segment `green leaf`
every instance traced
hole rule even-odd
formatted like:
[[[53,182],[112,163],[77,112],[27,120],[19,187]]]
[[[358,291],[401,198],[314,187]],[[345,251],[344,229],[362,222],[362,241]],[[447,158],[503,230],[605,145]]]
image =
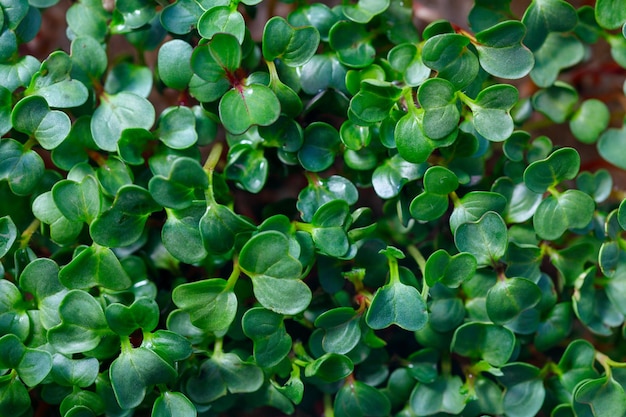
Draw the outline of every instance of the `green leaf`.
[[[323,171],[331,166],[334,161],[336,152],[340,142],[339,134],[335,128],[328,124],[323,122],[312,122],[304,131],[304,143],[302,147],[298,152],[298,159],[303,167],[308,171],[317,172]]]
[[[159,307],[153,299],[145,297],[138,298],[129,306],[119,303],[112,303],[106,307],[105,314],[109,327],[116,333],[121,336],[128,336],[136,330],[140,329],[145,332],[150,332],[154,330],[158,324],[159,318]]]
[[[198,140],[198,136],[195,127],[195,117],[192,111],[189,107],[178,106],[176,107],[170,107],[164,110],[159,117],[158,126],[156,133],[160,140],[164,142],[169,147],[173,149],[185,149],[195,144]]]
[[[84,177],[80,183],[70,180],[61,180],[54,185],[52,191],[52,197],[59,211],[70,221],[91,223],[100,213],[101,207],[101,199],[98,181],[91,174]]]
[[[242,86],[229,90],[221,99],[219,105],[219,116],[226,129],[233,134],[239,134],[243,133],[253,125],[267,126],[275,122],[278,118],[280,114],[280,102],[274,93],[270,88],[260,84],[252,84],[248,86]]]
[[[254,228],[250,223],[227,207],[220,204],[212,203],[207,206],[204,214],[201,218],[199,224],[199,228],[204,246],[209,253],[218,254],[223,254],[228,252],[233,248],[237,235],[241,233],[252,231]]]
[[[4,257],[9,251],[13,245],[17,238],[17,228],[10,216],[4,216],[0,218],[0,258]]]
[[[215,332],[226,330],[234,320],[238,305],[237,298],[232,289],[227,285],[227,281],[219,278],[215,278],[184,284],[176,287],[172,293],[172,300],[177,306],[188,313],[193,324],[204,331],[209,332]]]
[[[549,157],[532,163],[524,170],[524,182],[529,189],[536,193],[543,193],[550,188],[555,186],[565,180],[570,180],[575,178],[578,173],[580,166],[580,157],[577,151],[572,148],[561,148],[551,153]]]
[[[335,397],[333,408],[336,417],[379,417],[391,415],[391,405],[388,398],[377,389],[360,381],[354,381],[344,384]]]
[[[423,182],[424,188],[426,192],[439,195],[446,195],[456,190],[459,184],[458,179],[452,171],[442,166],[433,165],[429,168],[424,175]]]
[[[405,330],[412,331],[416,331],[424,327],[428,319],[426,304],[417,289],[411,286],[398,282],[393,282],[378,289],[375,294],[367,311],[366,318],[366,323],[373,329],[381,329],[386,328],[394,324]]]
[[[524,278],[507,278],[498,282],[487,292],[486,301],[486,310],[489,317],[495,324],[504,324],[513,320],[523,312],[535,306],[540,302],[542,295],[540,288],[533,282]]]
[[[418,90],[417,97],[423,109],[425,110],[422,122],[422,127],[425,135],[434,140],[442,139],[458,129],[460,114],[457,104],[458,100],[454,85],[442,78],[431,78],[423,83]]]
[[[584,101],[571,117],[569,124],[570,129],[575,137],[581,142],[587,144],[591,144],[596,142],[602,133],[606,130],[609,125],[610,117],[610,113],[606,105],[601,101],[594,99],[589,99]]]
[[[305,369],[305,376],[310,377],[314,376],[326,382],[333,382],[341,380],[351,374],[354,368],[353,362],[348,357],[344,355],[332,353],[326,353],[314,361],[308,364]]]
[[[147,98],[152,90],[152,71],[146,66],[136,65],[124,62],[113,67],[107,76],[104,88],[105,92],[111,95],[117,94],[121,92],[126,92],[135,94],[143,98]]]
[[[431,415],[439,413],[459,414],[465,409],[466,397],[462,392],[462,382],[459,376],[439,376],[435,381],[428,383],[418,383],[412,391],[409,401],[410,409],[417,415]]]
[[[42,350],[30,348],[23,345],[17,336],[13,334],[6,334],[0,338],[0,351],[3,352],[3,356],[0,360],[0,366],[4,369],[14,369],[18,374],[23,383],[30,387],[38,386],[49,373],[52,367],[52,357],[49,352]]]
[[[183,394],[179,392],[164,391],[154,402],[152,410],[152,417],[197,417],[197,409],[189,399]]]
[[[582,191],[588,194],[598,203],[605,201],[610,195],[613,185],[613,180],[611,175],[606,169],[600,169],[594,173],[586,172],[582,172],[576,179],[576,186]]]
[[[515,345],[515,337],[512,331],[505,328],[494,324],[475,322],[470,322],[462,325],[455,330],[451,345],[451,350],[463,356],[475,359],[479,358],[496,367],[506,364],[513,352]]]
[[[22,144],[12,139],[3,139],[0,143],[0,180],[7,180],[10,188],[13,193],[17,195],[27,195],[31,193],[39,183],[44,174],[44,163],[40,156],[33,149],[25,150]]]
[[[577,190],[566,190],[565,192],[556,196],[550,196],[542,201],[538,207],[533,217],[533,224],[537,235],[543,239],[553,240],[558,238],[568,229],[583,228],[589,224],[592,220],[595,208],[595,202],[589,195]]]
[[[252,193],[258,193],[265,186],[268,176],[269,164],[264,154],[263,148],[257,148],[253,145],[243,142],[230,147],[228,154],[228,162],[225,169],[226,178],[237,182],[238,186]]]
[[[339,61],[343,64],[355,68],[362,68],[366,67],[374,62],[376,51],[371,43],[364,25],[349,21],[341,21],[333,25],[329,33],[329,43],[333,50],[337,53]]]
[[[130,409],[139,406],[144,399],[148,389],[154,385],[161,384],[170,383],[176,378],[177,374],[176,370],[157,354],[145,347],[131,348],[129,343],[129,348],[123,348],[119,356],[114,360],[109,369],[109,373],[113,390],[118,403],[122,409]]]
[[[3,80],[3,86],[12,92],[19,87],[27,87],[34,73],[36,73],[40,66],[40,62],[35,58],[33,56],[27,55],[18,58],[15,62],[9,63],[4,63],[0,64],[0,75]]]
[[[467,252],[473,255],[476,259],[478,267],[494,264],[505,255],[508,242],[508,236],[506,224],[498,213],[494,212],[486,212],[480,219],[475,222],[470,222],[459,225],[454,235],[454,240],[457,247],[461,252]]]
[[[544,321],[541,322],[534,337],[534,342],[537,349],[541,351],[549,349],[555,346],[564,340],[570,333],[573,323],[574,314],[570,302],[566,303],[559,303],[550,311]]]
[[[106,93],[102,93],[100,106],[94,111],[91,121],[91,131],[95,142],[101,150],[113,152],[117,150],[117,144],[124,129],[133,128],[137,128],[150,129],[154,123],[155,117],[155,111],[153,106],[148,100],[133,93],[123,91],[112,95]]]
[[[339,60],[335,54],[328,53],[326,54],[315,55],[301,68],[300,79],[302,90],[308,94],[317,94],[322,91],[332,88],[341,91],[346,91],[345,80],[347,70]]]
[[[522,18],[522,23],[527,27],[527,35],[523,42],[532,50],[537,50],[544,42],[551,32],[566,32],[572,30],[578,21],[576,11],[573,6],[563,0],[533,0]]]
[[[266,231],[253,236],[241,249],[239,261],[241,269],[252,279],[254,293],[258,301],[266,308],[280,314],[292,315],[301,312],[309,305],[312,295],[307,285],[299,279],[302,272],[302,266],[299,261],[292,256],[289,251],[290,244],[288,238],[280,232],[272,231]]]
[[[315,326],[323,330],[323,336],[321,342],[322,347],[326,353],[330,353],[345,354],[354,349],[361,339],[360,316],[355,310],[350,307],[340,307],[328,310],[318,316],[315,321]]]
[[[488,73],[494,76],[509,79],[518,79],[527,75],[532,69],[534,65],[534,57],[531,51],[521,43],[526,33],[526,27],[521,22],[513,20],[509,20],[497,24],[485,30],[480,31],[475,35],[477,43],[476,47],[480,64]]]
[[[477,266],[476,258],[468,253],[459,253],[451,257],[445,249],[439,249],[430,255],[425,265],[424,276],[427,284],[432,287],[439,281],[444,285],[451,288],[457,288],[465,281],[469,279],[473,276]]]
[[[218,355],[213,356],[202,363],[195,373],[188,378],[185,386],[187,394],[194,403],[207,404],[227,394],[227,392],[236,393],[256,392],[262,385],[264,380],[263,371],[258,367],[251,363],[242,361],[235,353],[223,353]]]
[[[13,104],[12,101],[12,96],[10,91],[4,87],[0,85],[0,135],[4,135],[6,133],[10,130],[12,126],[11,121],[11,112]]]
[[[135,185],[127,185],[120,188],[116,196],[111,208],[105,211],[90,224],[90,233],[94,241],[99,244],[104,246],[117,247],[127,246],[137,241],[143,233],[145,224],[151,213],[162,209],[153,199],[149,192],[143,188]]]
[[[296,205],[301,214],[303,221],[310,222],[314,214],[321,206],[330,201],[340,199],[345,201],[350,205],[356,203],[358,196],[358,191],[354,184],[345,178],[337,175],[333,175],[326,179],[318,177],[317,181],[312,182],[306,187],[301,190],[298,196],[298,201]]]
[[[402,74],[403,79],[406,84],[410,86],[417,86],[429,78],[431,70],[424,64],[422,60],[421,54],[416,45],[409,43],[403,43],[396,46],[388,52],[387,59],[391,67]]]
[[[160,175],[156,175],[150,179],[148,187],[151,195],[157,203],[165,207],[181,210],[190,207],[196,199],[198,190],[202,191],[208,188],[208,179],[206,174],[198,162],[194,159],[186,157],[178,157],[171,166],[168,177]]]
[[[539,49],[534,52],[535,60],[535,65],[530,74],[531,79],[540,87],[549,87],[557,80],[558,76],[563,69],[568,68],[578,63],[584,58],[585,50],[583,45],[579,39],[573,35],[569,34],[550,33],[545,41]]]
[[[518,98],[518,92],[516,88],[507,84],[497,84],[486,88],[479,93],[474,102],[470,105],[473,115],[473,123],[477,132],[488,140],[498,142],[503,141],[509,138],[513,132],[514,127],[513,120],[509,112],[517,102]]]
[[[431,221],[436,220],[443,216],[448,209],[449,204],[447,195],[443,195],[432,193],[425,191],[414,198],[411,202],[409,208],[411,216],[420,221]]]
[[[390,0],[358,0],[357,4],[346,4],[342,9],[343,14],[352,21],[365,24],[369,22],[374,17],[384,12],[390,5]]]
[[[107,68],[107,56],[105,51],[101,44],[95,39],[89,36],[82,36],[74,39],[71,44],[70,53],[72,60],[72,76],[81,81],[88,86],[92,86],[95,80],[100,80]]]
[[[131,280],[122,267],[119,260],[109,248],[95,244],[84,249],[62,268],[59,274],[59,280],[68,288],[73,289],[77,288],[84,289],[99,286],[113,290],[124,290],[131,286]]]
[[[406,183],[420,178],[424,173],[426,169],[426,164],[415,164],[407,161],[398,154],[390,158],[385,160],[383,164],[378,166],[374,171],[372,175],[372,185],[377,195],[381,198],[387,199],[392,198],[398,195],[403,187]]]
[[[22,132],[35,137],[41,146],[48,150],[56,148],[68,135],[71,127],[70,119],[65,113],[55,110],[50,110],[45,99],[40,96],[30,96],[21,100],[15,106],[11,115],[11,123],[15,129]]]
[[[425,135],[423,131],[421,121],[424,117],[419,117],[409,112],[398,121],[394,131],[394,140],[400,156],[407,161],[413,163],[421,163],[426,162],[428,158],[437,147],[438,143]],[[444,142],[445,140],[437,142]]]
[[[214,6],[205,11],[198,21],[197,28],[200,35],[205,38],[210,39],[215,35],[219,33],[225,33],[234,36],[240,44],[243,42],[246,28],[244,19],[240,12],[228,6]]]
[[[88,91],[84,84],[77,80],[73,80],[69,77],[72,65],[70,57],[64,51],[55,51],[42,63],[40,70],[33,77],[26,91],[27,95],[34,94],[38,95],[44,98],[51,107],[76,107],[82,105],[88,98]]]
[[[623,25],[626,20],[626,13],[623,2],[619,0],[597,0],[595,7],[595,16],[599,25],[606,29],[616,29]]]
[[[532,103],[534,108],[548,117],[548,118],[557,123],[563,123],[570,117],[575,107],[578,103],[578,93],[573,87],[563,82],[557,81],[550,87],[540,90],[532,96]]]
[[[96,380],[99,370],[99,361],[95,358],[72,359],[58,353],[53,355],[53,366],[51,371],[51,375],[54,381],[61,385],[70,386],[74,385],[78,387],[85,388],[91,386]]]
[[[476,221],[488,211],[493,211],[499,213],[503,212],[507,204],[506,197],[501,194],[493,192],[477,191],[472,191],[464,195],[460,200],[454,200],[454,209],[450,218],[450,227],[452,232],[455,232],[460,224]]]
[[[179,90],[183,90],[188,86],[193,74],[190,63],[193,49],[189,43],[179,39],[174,39],[163,44],[158,51],[157,64],[159,77],[166,86]]]
[[[577,416],[602,416],[623,415],[626,411],[626,394],[622,385],[610,376],[605,376],[600,378],[588,380],[579,384],[573,391],[573,408]]]
[[[65,354],[81,353],[89,351],[97,347],[108,330],[104,312],[96,299],[87,292],[80,290],[72,290],[67,292],[59,305],[59,315],[61,319],[61,323],[48,330],[48,339],[51,345],[58,351]]]
[[[318,30],[311,26],[297,27],[292,26],[283,18],[279,16],[275,16],[267,21],[263,30],[262,51],[264,58],[269,61],[279,58],[286,64],[290,66],[300,66],[305,64],[315,53],[318,47],[320,39]]]
[[[620,225],[623,230],[626,230],[626,200],[625,200],[620,203],[620,205],[618,211],[618,221]]]
[[[439,77],[448,81],[454,86],[455,90],[459,90],[469,85],[477,77],[479,70],[479,61],[476,55],[467,48],[470,43],[469,38],[459,34],[445,33],[429,37],[424,44],[422,51],[422,59],[425,65],[437,72]]]
[[[34,200],[32,205],[33,215],[42,222],[50,226],[50,238],[59,245],[63,245],[72,244],[80,233],[83,227],[82,222],[68,220],[61,212],[56,205],[52,196],[52,192],[47,192],[40,195]]]
[[[370,79],[366,79],[361,82],[361,87],[359,91],[350,101],[349,115],[353,113],[359,119],[353,122],[358,125],[371,125],[381,121],[387,118],[392,108],[401,97],[401,89],[389,82]]]
[[[253,340],[254,356],[256,363],[263,368],[268,368],[276,365],[280,362],[288,355],[292,348],[292,341],[291,336],[287,333],[283,320],[283,316],[263,308],[252,308],[245,313],[242,319],[242,328],[245,335]]]
[[[497,378],[506,388],[504,393],[503,406],[507,415],[513,417],[536,416],[543,404],[546,394],[540,369],[529,364],[523,363],[512,363],[506,365],[501,368],[503,374]]]
[[[344,229],[346,221],[350,214],[348,203],[343,200],[339,199],[330,201],[320,206],[311,219],[311,236],[316,247],[323,253],[329,256],[336,257],[344,256],[348,252],[350,245],[346,231]]]
[[[626,159],[621,151],[626,144],[626,124],[621,129],[613,128],[607,129],[600,137],[597,144],[598,151],[604,160],[622,169],[626,169]]]
[[[160,20],[164,28],[177,35],[182,35],[187,34],[193,30],[204,11],[201,5],[196,0],[180,0],[169,4],[162,10]]]
[[[31,400],[28,391],[22,382],[17,378],[4,376],[0,381],[0,412],[1,412],[7,415],[24,415],[29,412],[32,412],[31,405]]]

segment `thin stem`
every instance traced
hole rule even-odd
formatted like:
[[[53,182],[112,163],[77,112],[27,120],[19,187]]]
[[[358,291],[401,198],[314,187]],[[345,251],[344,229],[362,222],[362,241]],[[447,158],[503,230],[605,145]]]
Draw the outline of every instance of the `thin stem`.
[[[208,186],[205,192],[205,198],[208,205],[217,204],[213,192],[213,173],[220,159],[223,148],[222,143],[215,143],[209,154],[207,159],[204,164],[203,169],[207,176],[208,182]]]
[[[32,236],[38,229],[40,225],[40,220],[36,219],[34,219],[29,225],[22,233],[20,237],[20,249],[26,249]]]
[[[324,408],[324,414],[323,412],[324,417],[334,417],[334,409],[332,403],[331,395],[327,393],[325,393],[323,398]]]
[[[216,338],[215,343],[214,341],[213,356],[216,357],[220,357],[223,352],[223,338]]]
[[[231,291],[234,287],[240,275],[241,270],[240,269],[239,264],[237,259],[235,257],[233,265],[233,270],[230,275],[227,281],[227,283],[224,289],[224,291]]]
[[[413,245],[408,245],[407,249],[409,253],[417,263],[422,275],[422,288],[421,295],[425,301],[427,299],[429,291],[429,287],[426,282],[425,275],[425,270],[426,260],[417,247]]]

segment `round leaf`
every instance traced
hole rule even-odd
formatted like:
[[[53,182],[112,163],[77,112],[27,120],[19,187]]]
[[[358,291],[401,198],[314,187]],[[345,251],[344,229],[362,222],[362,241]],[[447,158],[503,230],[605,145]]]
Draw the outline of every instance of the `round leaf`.
[[[511,331],[505,328],[494,324],[474,322],[469,322],[457,328],[452,339],[451,348],[452,351],[466,357],[483,359],[490,364],[497,367],[504,365],[508,361],[512,354],[515,346],[515,336]]]
[[[476,259],[478,266],[492,265],[505,255],[508,242],[508,235],[506,225],[500,215],[494,212],[486,212],[478,221],[461,224],[456,230],[454,237],[455,244],[461,252],[467,252],[473,255]]]
[[[278,99],[271,89],[261,84],[252,84],[249,86],[242,86],[229,90],[221,99],[219,105],[219,116],[226,129],[233,134],[239,134],[243,133],[253,125],[267,126],[275,122],[278,118],[280,114],[280,103]]]
[[[512,320],[524,311],[533,307],[540,301],[542,296],[540,288],[533,282],[524,278],[511,278],[499,281],[487,292],[486,301],[486,310],[489,317],[495,324],[503,324]]]

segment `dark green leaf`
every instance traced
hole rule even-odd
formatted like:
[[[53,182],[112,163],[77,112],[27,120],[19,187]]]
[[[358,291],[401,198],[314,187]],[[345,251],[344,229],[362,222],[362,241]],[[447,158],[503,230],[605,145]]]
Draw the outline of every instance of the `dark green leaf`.
[[[476,34],[476,38],[477,42],[476,47],[478,54],[480,65],[489,73],[494,76],[509,79],[517,79],[526,76],[532,69],[534,65],[534,57],[531,51],[523,45],[521,43],[526,33],[526,28],[520,21],[509,20],[497,24]]]
[[[144,227],[147,220],[151,213],[160,210],[161,207],[155,202],[149,192],[143,188],[133,185],[128,185],[120,188],[111,208],[105,211],[90,224],[90,233],[95,242],[105,246],[116,247],[127,246],[137,241],[141,236],[144,231]]]
[[[101,98],[101,104],[94,112],[91,122],[91,130],[95,143],[103,150],[113,152],[117,150],[117,144],[121,136],[123,130],[129,128],[137,128],[150,129],[154,123],[155,117],[155,111],[153,106],[148,100],[133,93],[127,92],[122,92],[112,95],[103,92]]]
[[[469,38],[460,34],[447,33],[436,35],[428,38],[423,47],[422,52],[422,58],[425,65],[438,72],[438,77],[449,81],[457,91],[469,85],[477,77],[479,70],[479,62],[477,56],[467,48],[470,43]]]
[[[562,148],[555,151],[547,158],[533,162],[524,170],[524,182],[531,191],[538,193],[542,193],[563,181],[575,178],[578,173],[580,166],[580,157],[577,151],[572,148]]]
[[[462,392],[462,382],[459,376],[439,376],[435,381],[428,383],[418,383],[413,390],[409,401],[410,407],[413,412],[418,415],[432,415],[438,413],[460,414],[465,407],[466,397]]]
[[[243,42],[245,33],[245,24],[243,16],[237,10],[227,6],[218,5],[210,8],[203,13],[197,23],[197,28],[200,35],[205,38],[209,39],[219,33],[225,33],[234,36],[240,44]]]
[[[393,282],[378,289],[373,298],[366,314],[366,322],[372,329],[382,329],[394,324],[405,330],[412,331],[416,331],[424,327],[428,319],[428,315],[425,302],[416,288],[404,284],[400,282]]]
[[[59,305],[59,315],[61,319],[61,323],[51,328],[48,332],[48,339],[51,345],[58,351],[65,354],[81,353],[89,351],[97,347],[108,328],[105,317],[104,312],[96,299],[85,291],[79,290],[70,290],[65,296]]]
[[[85,222],[89,224],[100,214],[101,206],[101,199],[98,181],[91,175],[86,175],[80,183],[70,180],[63,180],[56,183],[52,190],[52,197],[58,209],[68,220],[72,221]]]
[[[530,74],[531,79],[540,87],[549,87],[556,81],[561,70],[572,66],[580,62],[584,57],[585,50],[583,45],[579,39],[573,35],[569,34],[550,33],[541,47],[534,52],[535,60],[535,65]]]
[[[603,132],[609,127],[610,114],[608,108],[604,103],[596,99],[589,99],[584,101],[571,117],[569,124],[570,129],[575,137],[580,141],[586,144],[595,143]]]
[[[0,258],[4,257],[12,247],[17,238],[17,228],[14,223],[10,216],[5,216],[0,218]]]
[[[340,141],[339,132],[329,124],[322,122],[315,122],[308,125],[304,132],[304,143],[302,147],[298,152],[298,159],[304,168],[309,171],[316,172],[322,171],[330,167],[334,161],[336,152]]]
[[[508,238],[507,227],[500,215],[495,212],[486,212],[479,220],[462,224],[457,228],[454,236],[454,240],[457,247],[461,252],[467,252],[471,254],[476,258],[478,266],[492,265],[505,255],[508,242]]]
[[[550,196],[542,201],[538,207],[533,217],[533,225],[538,236],[544,239],[555,239],[559,237],[568,229],[579,228],[583,228],[589,224],[592,220],[595,208],[595,202],[589,195],[577,190],[568,190],[563,193],[556,196]]]
[[[264,58],[269,61],[279,58],[288,65],[293,66],[300,66],[306,63],[315,53],[319,44],[319,33],[313,26],[295,27],[291,26],[286,20],[279,16],[275,16],[266,22],[263,32],[263,36],[262,49]]]
[[[575,8],[564,0],[534,0],[527,9],[522,19],[522,23],[526,26],[528,34],[523,42],[533,51],[541,47],[548,36],[551,32],[566,32],[572,30],[577,22],[577,16]]]
[[[622,146],[626,145],[626,126],[624,126],[620,129],[614,128],[610,128],[603,133],[598,140],[597,147],[598,151],[603,159],[616,166],[623,169],[626,169],[626,159],[621,151]]]
[[[71,289],[78,288],[85,289],[98,286],[114,290],[124,290],[131,286],[131,280],[121,266],[120,262],[111,249],[96,244],[84,249],[62,268],[59,274],[59,279],[66,287]]]
[[[595,6],[595,16],[601,27],[608,29],[616,29],[623,25],[626,20],[626,12],[621,1],[619,0],[598,0]]]
[[[154,385],[168,383],[174,380],[177,374],[176,370],[158,355],[152,351],[143,347],[133,348],[128,347],[122,350],[121,354],[114,360],[110,367],[109,372],[112,386],[118,403],[124,409],[130,409],[138,406],[143,400],[149,388]]]
[[[336,51],[340,62],[345,65],[356,68],[363,68],[373,63],[376,52],[369,39],[364,25],[349,21],[341,21],[333,25],[329,33],[329,42],[334,51]]]
[[[515,336],[511,331],[503,327],[488,323],[470,322],[462,325],[456,329],[451,346],[452,351],[466,357],[483,359],[492,365],[497,367],[506,364],[513,352],[515,345]]]
[[[215,278],[181,285],[176,287],[172,293],[172,299],[177,306],[189,314],[192,324],[207,332],[215,332],[224,330],[228,328],[234,319],[237,311],[237,298],[231,288],[228,287],[227,281],[219,278]]]
[[[391,410],[391,406],[388,398],[375,388],[360,381],[352,381],[344,385],[337,394],[333,406],[336,417],[380,417],[390,415]]]
[[[42,159],[33,149],[25,150],[22,144],[12,139],[3,139],[0,143],[0,180],[7,180],[10,188],[13,193],[17,195],[27,195],[31,193],[38,184],[43,176],[45,167]]]
[[[426,263],[424,273],[425,279],[428,285],[432,287],[439,281],[446,286],[452,288],[456,288],[464,282],[473,276],[477,266],[475,257],[468,253],[461,253],[451,256],[443,248],[430,255]]]
[[[541,300],[541,289],[533,282],[524,278],[509,278],[499,281],[487,292],[486,301],[486,310],[489,317],[495,324],[504,324],[516,318],[524,311],[533,307]]]
[[[425,110],[422,122],[422,127],[425,135],[434,140],[442,139],[455,131],[458,127],[460,116],[459,108],[457,106],[457,97],[454,86],[449,82],[441,78],[433,78],[426,81],[419,87],[417,97],[423,109]]]

